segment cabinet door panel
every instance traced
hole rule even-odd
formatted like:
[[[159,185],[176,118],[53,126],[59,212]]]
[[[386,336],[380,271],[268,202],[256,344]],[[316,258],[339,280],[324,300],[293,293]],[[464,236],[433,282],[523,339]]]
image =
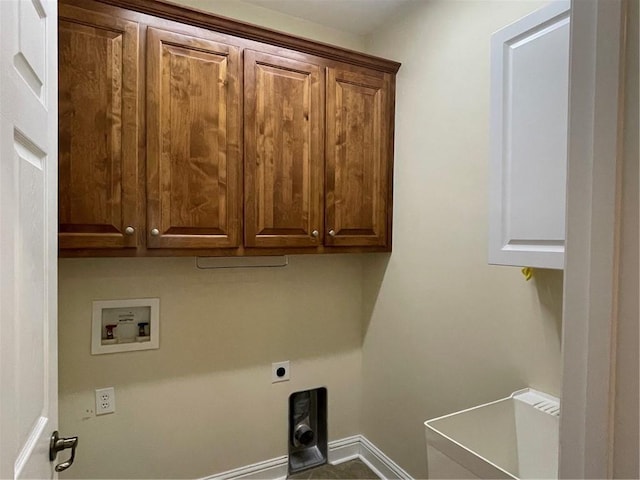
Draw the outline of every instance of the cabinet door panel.
[[[526,16],[492,35],[490,204],[488,260],[490,264],[499,264],[562,269],[564,264],[568,110],[569,94],[570,22],[570,1],[553,2],[544,8]]]
[[[135,247],[137,235],[125,233],[127,227],[140,228],[137,212],[138,164],[137,140],[138,136],[138,27],[136,23],[60,4],[59,12],[59,248],[112,248]]]
[[[245,57],[245,245],[258,247],[317,246],[322,238],[322,193],[323,169],[321,72],[317,65],[248,50]]]
[[[148,170],[148,248],[214,248],[239,246],[240,238],[239,202],[241,197],[239,141],[240,126],[239,79],[239,50],[235,47],[200,38],[148,28],[147,63],[148,77],[147,103],[148,109],[147,166]]]
[[[326,223],[325,244],[339,246],[386,246],[388,242],[389,181],[391,160],[389,149],[390,108],[388,102],[391,87],[389,75],[377,75],[329,68],[327,85],[326,168]]]

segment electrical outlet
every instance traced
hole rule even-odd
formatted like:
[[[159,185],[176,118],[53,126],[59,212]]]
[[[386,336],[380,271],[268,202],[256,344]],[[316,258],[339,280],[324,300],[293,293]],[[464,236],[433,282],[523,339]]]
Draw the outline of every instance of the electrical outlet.
[[[115,412],[115,392],[114,387],[109,387],[95,390],[96,406],[96,415],[101,415]]]
[[[272,363],[272,383],[282,382],[290,380],[290,366],[289,361],[280,362]]]

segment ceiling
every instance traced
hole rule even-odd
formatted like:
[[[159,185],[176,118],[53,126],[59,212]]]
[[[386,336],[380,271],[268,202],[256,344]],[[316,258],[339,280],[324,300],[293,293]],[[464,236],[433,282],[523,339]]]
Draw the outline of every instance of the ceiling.
[[[379,27],[397,8],[413,0],[244,0],[245,2],[311,21],[323,25],[360,35],[367,35]]]

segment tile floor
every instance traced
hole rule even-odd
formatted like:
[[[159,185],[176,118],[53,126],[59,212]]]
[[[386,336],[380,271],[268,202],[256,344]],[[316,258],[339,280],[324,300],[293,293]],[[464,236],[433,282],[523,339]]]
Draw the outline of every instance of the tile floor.
[[[295,474],[288,477],[289,480],[370,480],[380,480],[360,459],[355,459],[336,465],[332,465],[328,464]]]

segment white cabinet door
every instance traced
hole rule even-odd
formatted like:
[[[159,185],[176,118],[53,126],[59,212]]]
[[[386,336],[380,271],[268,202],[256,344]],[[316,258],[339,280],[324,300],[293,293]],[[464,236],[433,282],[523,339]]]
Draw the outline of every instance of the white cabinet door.
[[[491,130],[489,263],[563,269],[564,259],[568,108],[569,47],[570,1],[553,1],[547,6],[494,33],[491,46]]]

